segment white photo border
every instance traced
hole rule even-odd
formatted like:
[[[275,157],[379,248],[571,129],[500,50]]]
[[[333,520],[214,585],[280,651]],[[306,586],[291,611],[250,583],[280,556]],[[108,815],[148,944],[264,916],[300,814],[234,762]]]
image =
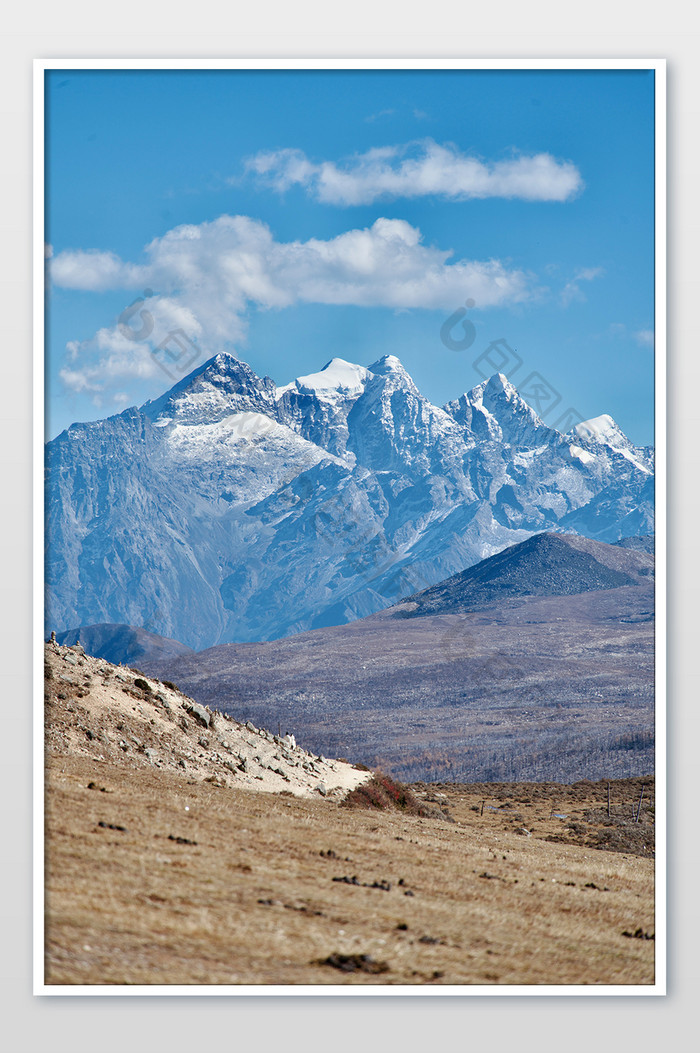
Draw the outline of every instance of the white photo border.
[[[32,617],[33,745],[33,993],[37,996],[305,996],[418,997],[453,996],[665,996],[667,977],[667,515],[666,178],[666,60],[638,58],[510,59],[368,58],[342,59],[265,57],[232,59],[181,58],[34,59],[33,198],[33,551]],[[45,176],[44,163],[45,123],[45,74],[56,69],[125,70],[582,70],[653,70],[655,86],[655,181],[655,443],[657,466],[655,479],[656,555],[655,616],[656,855],[655,860],[655,978],[653,984],[592,986],[570,985],[445,985],[437,988],[420,985],[382,986],[302,985],[47,985],[44,978],[45,933],[44,756],[43,644],[44,622],[45,267]]]

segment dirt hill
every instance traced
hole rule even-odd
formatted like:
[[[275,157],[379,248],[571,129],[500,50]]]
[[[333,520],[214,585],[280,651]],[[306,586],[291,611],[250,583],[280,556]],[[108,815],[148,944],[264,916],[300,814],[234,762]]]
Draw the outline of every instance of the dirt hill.
[[[117,666],[86,654],[80,644],[70,648],[50,643],[45,646],[45,673],[47,689],[47,749],[91,758],[99,763],[116,759],[138,772],[147,767],[179,771],[192,779],[209,781],[225,788],[235,785],[254,790],[278,792],[286,791],[297,796],[332,796],[340,798],[370,777],[367,771],[313,754],[297,746],[293,736],[272,733],[197,704],[171,684],[147,677],[132,668]]]
[[[91,655],[111,662],[132,666],[140,665],[144,658],[160,661],[166,661],[182,655],[193,653],[191,649],[177,641],[158,635],[143,628],[121,624],[97,624],[80,627],[57,633],[57,643],[70,647],[78,643]]]
[[[387,613],[402,617],[418,617],[445,613],[450,614],[469,612],[525,596],[566,596],[649,583],[654,578],[654,558],[652,554],[573,535],[549,533],[545,531],[478,563],[474,566],[408,598],[388,609]]]

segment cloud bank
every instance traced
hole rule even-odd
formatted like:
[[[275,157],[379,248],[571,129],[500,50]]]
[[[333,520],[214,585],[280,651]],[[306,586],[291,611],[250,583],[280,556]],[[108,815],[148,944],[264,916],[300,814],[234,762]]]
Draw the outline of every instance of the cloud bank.
[[[128,322],[100,329],[90,340],[68,344],[68,363],[61,376],[71,390],[98,393],[119,377],[145,377],[157,375],[158,367],[143,347],[156,347],[169,331],[180,329],[205,352],[214,353],[244,338],[248,308],[272,309],[307,303],[412,309],[453,309],[470,297],[481,307],[501,306],[532,300],[538,293],[531,274],[508,268],[499,260],[451,260],[453,252],[424,244],[420,230],[403,220],[379,218],[368,228],[350,230],[328,240],[278,242],[266,224],[248,217],[224,215],[211,222],[176,227],[145,247],[145,263],[126,262],[112,252],[62,251],[49,260],[50,281],[58,287],[96,292],[121,289],[138,295]],[[130,337],[130,328],[141,335],[138,340]]]
[[[266,185],[281,193],[294,186],[301,186],[312,197],[323,203],[348,206],[370,204],[379,199],[413,198],[434,195],[449,199],[515,198],[528,201],[568,201],[583,189],[583,180],[577,167],[570,161],[558,160],[546,153],[488,162],[463,154],[452,144],[439,144],[430,138],[403,145],[375,148],[339,163],[331,161],[312,162],[301,149],[288,149],[260,152],[246,162],[246,170]]]

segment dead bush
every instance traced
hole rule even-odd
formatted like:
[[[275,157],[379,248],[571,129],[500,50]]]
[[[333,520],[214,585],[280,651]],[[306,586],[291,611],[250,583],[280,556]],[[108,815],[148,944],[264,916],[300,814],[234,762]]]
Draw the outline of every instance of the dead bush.
[[[428,818],[443,817],[441,812],[426,807],[415,795],[409,787],[392,779],[380,772],[376,772],[371,779],[357,787],[346,796],[342,803],[343,807],[382,810],[398,810],[407,814]]]

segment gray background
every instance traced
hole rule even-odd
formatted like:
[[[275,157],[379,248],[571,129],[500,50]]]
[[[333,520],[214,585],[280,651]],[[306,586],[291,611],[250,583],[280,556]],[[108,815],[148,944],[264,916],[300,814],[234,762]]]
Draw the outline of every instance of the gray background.
[[[428,11],[397,3],[357,0],[349,10],[308,0],[289,6],[276,1],[249,12],[203,0],[193,8],[125,0],[119,6],[37,2],[5,13],[2,43],[0,117],[2,133],[0,263],[2,377],[0,451],[3,496],[1,605],[2,749],[0,756],[0,930],[0,1006],[4,1044],[13,1053],[169,1050],[252,1046],[256,1051],[319,1049],[409,1051],[477,1048],[499,1053],[673,1050],[678,1053],[696,1048],[690,1020],[699,985],[698,832],[694,762],[700,737],[697,614],[700,590],[694,526],[700,519],[698,260],[700,163],[697,113],[700,98],[698,40],[679,2],[627,12],[605,0],[591,0],[585,8],[538,0],[526,5],[510,0],[483,10],[436,0]],[[32,996],[31,545],[31,62],[34,57],[280,57],[334,57],[655,57],[668,59],[669,119],[668,303],[669,313],[669,626],[668,997],[310,997],[306,998],[36,997]]]

